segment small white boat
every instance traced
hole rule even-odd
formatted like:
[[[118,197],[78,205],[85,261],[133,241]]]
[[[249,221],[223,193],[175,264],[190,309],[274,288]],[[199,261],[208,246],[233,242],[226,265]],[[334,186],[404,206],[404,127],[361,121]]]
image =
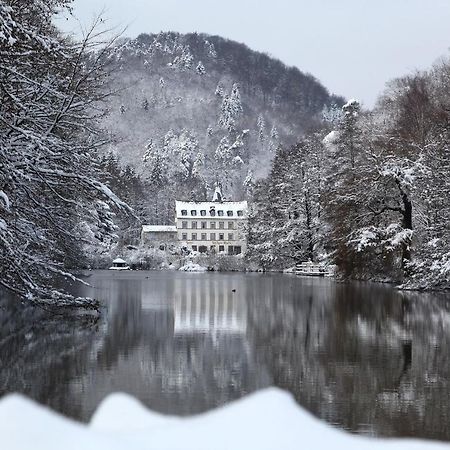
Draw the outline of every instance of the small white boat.
[[[108,268],[110,269],[108,270],[115,270],[119,271],[124,270],[131,270],[130,266],[128,265],[126,261],[120,258],[116,258],[112,263],[112,266]]]

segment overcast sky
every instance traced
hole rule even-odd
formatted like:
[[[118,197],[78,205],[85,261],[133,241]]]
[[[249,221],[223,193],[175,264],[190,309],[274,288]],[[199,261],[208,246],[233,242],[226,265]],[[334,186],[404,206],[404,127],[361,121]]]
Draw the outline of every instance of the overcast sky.
[[[95,14],[105,9],[105,15],[112,25],[127,26],[126,36],[134,37],[141,33],[156,33],[160,31],[201,32],[220,35],[246,44],[253,49],[265,52],[318,78],[331,92],[360,99],[369,108],[388,80],[415,70],[427,68],[441,56],[449,55],[450,39],[450,0],[227,0],[223,1],[205,0],[74,0],[74,14],[83,25],[89,24]],[[76,32],[78,25],[72,20],[60,18],[57,23],[66,30]]]

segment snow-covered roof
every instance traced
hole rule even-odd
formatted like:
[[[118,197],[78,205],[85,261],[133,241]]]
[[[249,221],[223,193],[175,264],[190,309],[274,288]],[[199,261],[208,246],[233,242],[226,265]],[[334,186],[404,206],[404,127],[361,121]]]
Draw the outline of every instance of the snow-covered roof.
[[[247,201],[233,202],[229,201],[219,202],[192,202],[176,201],[176,218],[190,217],[194,217],[198,218],[205,217],[234,218],[245,218],[247,213],[248,206]],[[223,216],[219,216],[218,211],[223,211]],[[238,217],[238,211],[242,211],[242,215]],[[183,210],[187,211],[187,215],[182,214]],[[201,215],[201,211],[206,211],[206,214]],[[231,215],[226,214],[228,211],[232,211]],[[196,215],[192,215],[192,211],[196,211]],[[215,211],[214,215],[211,214],[211,210]]]
[[[113,264],[126,264],[126,260],[125,262],[124,260],[120,258],[116,258],[113,262]]]
[[[177,231],[176,226],[162,225],[143,225],[142,228],[142,232],[146,233],[153,232],[175,232]]]

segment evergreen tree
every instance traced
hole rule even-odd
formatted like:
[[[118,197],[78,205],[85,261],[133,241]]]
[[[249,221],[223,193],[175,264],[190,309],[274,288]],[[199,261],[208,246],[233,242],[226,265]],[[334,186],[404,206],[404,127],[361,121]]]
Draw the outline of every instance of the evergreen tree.
[[[202,62],[200,60],[196,68],[196,73],[201,76],[205,75],[206,74],[206,70]]]

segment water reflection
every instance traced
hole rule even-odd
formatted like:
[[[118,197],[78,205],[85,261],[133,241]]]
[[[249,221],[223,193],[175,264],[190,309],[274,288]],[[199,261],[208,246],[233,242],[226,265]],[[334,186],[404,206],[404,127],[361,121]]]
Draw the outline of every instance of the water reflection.
[[[168,272],[112,274],[108,272],[95,272],[89,279],[93,287],[72,287],[79,294],[96,296],[108,305],[103,320],[95,325],[47,317],[44,312],[21,307],[14,301],[4,301],[0,314],[0,394],[12,391],[20,391],[70,416],[87,421],[103,397],[113,391],[124,391],[136,396],[151,408],[167,413],[190,414],[201,412],[266,386],[275,385],[291,391],[302,405],[329,422],[354,432],[392,436],[418,436],[449,440],[450,396],[449,358],[450,340],[450,303],[446,296],[398,293],[386,286],[361,284],[341,285],[328,280],[309,279],[278,275],[210,274],[184,274]]]
[[[174,302],[175,323],[174,328],[175,334],[218,333],[245,335],[247,322],[246,297],[245,283],[239,283],[239,290],[233,287],[233,278],[221,277],[197,277],[193,278],[176,279],[175,283]]]

